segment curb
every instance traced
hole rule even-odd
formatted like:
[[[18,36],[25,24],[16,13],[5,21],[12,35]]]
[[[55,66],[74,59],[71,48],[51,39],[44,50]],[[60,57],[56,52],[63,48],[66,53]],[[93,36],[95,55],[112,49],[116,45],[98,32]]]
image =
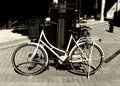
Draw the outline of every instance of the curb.
[[[91,24],[87,24],[91,27],[95,27],[108,24],[108,22],[107,21],[103,21],[101,22],[100,20],[99,22]]]
[[[79,25],[86,25],[90,27],[96,27],[102,25],[108,24],[108,21],[103,21],[99,20],[101,21],[90,20],[86,20],[83,22],[87,22],[85,23],[76,23]]]

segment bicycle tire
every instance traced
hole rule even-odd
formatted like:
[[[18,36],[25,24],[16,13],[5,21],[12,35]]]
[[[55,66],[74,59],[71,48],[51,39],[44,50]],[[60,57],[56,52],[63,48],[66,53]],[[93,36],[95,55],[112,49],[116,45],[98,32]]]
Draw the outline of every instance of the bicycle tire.
[[[48,57],[45,50],[41,47],[39,45],[39,47],[35,56],[33,57],[35,58],[37,58],[32,61],[32,62],[28,60],[34,51],[37,46],[34,42],[32,45],[32,43],[30,44],[27,43],[23,44],[16,48],[14,52],[13,51],[12,60],[12,64],[15,70],[16,71],[20,74],[25,75],[36,75],[42,72],[43,72],[43,70],[47,67],[48,63]]]
[[[84,61],[86,60],[82,60],[79,62],[74,63],[76,62],[70,62],[71,69],[73,69],[70,71],[76,74],[87,76],[88,74],[88,70],[87,72],[88,67],[90,67],[90,70],[89,75],[91,75],[95,73],[95,72],[99,70],[103,63],[104,57],[104,53],[102,49],[99,45],[95,43],[93,47],[93,52],[91,58],[91,65],[88,63]],[[83,43],[79,43],[78,46],[81,47],[81,48],[86,55],[87,53],[88,52],[84,50],[86,49],[86,50],[90,51],[88,49],[94,44],[90,43],[89,43],[86,45],[90,47],[88,48],[89,47],[84,47],[86,46],[85,42],[81,42]],[[77,52],[78,47],[76,46],[74,46],[71,50],[69,57],[70,55],[70,60],[75,60],[75,58],[72,56],[76,54],[74,53]],[[80,51],[79,53],[75,53],[78,55],[78,54],[82,55]],[[82,59],[84,59],[80,56],[80,57],[76,59]],[[99,57],[97,56],[94,57],[93,55],[99,55]],[[85,68],[86,66],[87,68]]]

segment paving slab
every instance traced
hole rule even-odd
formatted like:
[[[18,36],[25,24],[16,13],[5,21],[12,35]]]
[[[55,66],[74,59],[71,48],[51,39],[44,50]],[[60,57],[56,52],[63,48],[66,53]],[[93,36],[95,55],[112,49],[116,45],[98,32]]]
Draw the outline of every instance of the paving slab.
[[[9,47],[2,49],[0,49],[0,65],[0,86],[74,86],[72,85],[77,86],[119,86],[120,84],[120,56],[119,54],[113,59],[109,62],[108,63],[104,63],[100,70],[95,73],[95,74],[90,76],[90,80],[89,78],[88,80],[86,76],[76,75],[71,73],[66,70],[55,70],[57,69],[53,66],[50,66],[49,70],[47,70],[40,74],[35,76],[24,76],[19,74],[15,72],[12,66],[11,60],[12,56],[12,54],[17,46],[19,46],[20,45],[17,45]],[[114,33],[112,33],[108,32],[109,26],[109,24],[107,23],[102,23],[100,24],[99,23],[89,26],[93,29],[89,32],[91,32],[91,36],[96,36],[102,39],[102,41],[100,42],[98,42],[103,49],[104,49],[105,55],[105,59],[107,59],[108,58],[118,50],[120,49],[120,27],[114,27]],[[9,36],[12,34],[10,33],[14,34],[13,37],[8,37],[8,38],[13,39],[21,38],[21,36],[29,41],[27,37],[17,33],[12,33],[11,31],[13,30],[3,30],[3,32],[1,30],[1,34],[4,33],[2,36],[1,35],[1,39],[3,35],[3,37],[3,38],[7,35],[10,34]],[[2,40],[1,43],[4,42],[8,42],[8,40],[5,41],[5,38],[3,42]],[[7,32],[9,33],[6,34],[6,31]],[[17,39],[21,41],[23,40]],[[95,25],[97,26],[94,26]],[[16,42],[15,43],[16,45]]]

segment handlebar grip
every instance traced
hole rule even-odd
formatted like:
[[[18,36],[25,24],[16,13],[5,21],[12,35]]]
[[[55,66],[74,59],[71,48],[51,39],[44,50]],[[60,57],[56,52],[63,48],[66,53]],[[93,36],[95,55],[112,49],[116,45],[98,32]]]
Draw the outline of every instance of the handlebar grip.
[[[55,22],[51,21],[52,24],[58,24]]]
[[[39,25],[42,27],[46,27],[51,25],[52,24],[58,24],[55,22],[51,21],[47,22],[49,21],[45,21],[41,24]]]

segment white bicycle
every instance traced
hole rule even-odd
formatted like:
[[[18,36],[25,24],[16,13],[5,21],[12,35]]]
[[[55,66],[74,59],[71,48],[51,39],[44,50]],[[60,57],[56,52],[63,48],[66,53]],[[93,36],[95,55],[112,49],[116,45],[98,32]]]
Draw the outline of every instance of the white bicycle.
[[[65,64],[69,66],[73,73],[83,75],[89,75],[93,74],[102,66],[104,55],[103,49],[94,41],[96,40],[95,38],[84,36],[86,37],[80,37],[80,38],[76,40],[74,37],[74,34],[77,34],[77,36],[79,32],[73,31],[69,31],[71,34],[66,50],[62,50],[58,48],[57,48],[51,44],[50,44],[45,35],[44,30],[47,25],[48,27],[48,21],[45,21],[42,25],[43,28],[39,37],[39,39],[37,43],[33,42],[31,42],[23,44],[16,48],[13,54],[12,59],[12,63],[15,70],[19,73],[25,75],[35,75],[40,73],[46,69],[49,65],[49,59],[48,54],[46,50],[46,49],[51,51],[56,57],[58,60],[60,64]],[[83,28],[79,28],[83,34],[86,34],[82,31],[86,29]],[[58,51],[59,52],[63,53],[61,54],[63,55],[59,55]],[[71,44],[72,46],[74,42],[74,45],[71,49]]]

